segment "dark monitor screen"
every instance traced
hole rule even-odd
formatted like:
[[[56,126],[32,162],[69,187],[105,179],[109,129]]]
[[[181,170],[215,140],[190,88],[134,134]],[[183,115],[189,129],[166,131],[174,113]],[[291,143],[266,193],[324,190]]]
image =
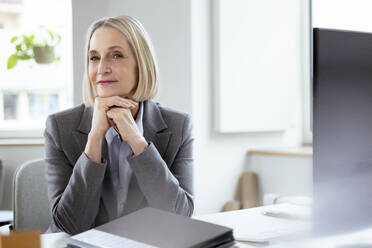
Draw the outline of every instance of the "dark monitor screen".
[[[314,149],[313,164],[314,198],[314,231],[318,234],[324,234],[346,232],[372,226],[372,34],[368,33],[314,28],[313,37],[313,62],[314,73],[313,98],[313,143]]]

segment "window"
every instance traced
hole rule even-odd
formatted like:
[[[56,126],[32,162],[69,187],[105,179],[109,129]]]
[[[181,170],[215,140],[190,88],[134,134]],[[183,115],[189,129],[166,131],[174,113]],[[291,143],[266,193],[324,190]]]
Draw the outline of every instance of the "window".
[[[0,79],[0,138],[14,138],[41,137],[46,117],[51,113],[70,107],[72,103],[73,72],[72,67],[72,21],[71,0],[0,0],[0,55]],[[40,58],[32,48],[25,53],[20,52],[28,47],[28,40],[24,40],[23,35],[26,35],[30,40],[33,35],[33,47],[49,45],[55,53],[47,57],[44,52]],[[10,56],[15,53],[19,56],[15,67],[8,69]],[[17,35],[18,39],[12,44],[11,39]],[[22,41],[26,41],[17,47],[17,53],[15,45]],[[24,60],[30,55],[36,58]],[[46,63],[49,57],[51,63]]]
[[[3,119],[6,120],[15,120],[18,118],[16,108],[17,110],[17,94],[5,92],[3,92],[3,105],[4,103],[3,109],[4,113],[3,114]]]

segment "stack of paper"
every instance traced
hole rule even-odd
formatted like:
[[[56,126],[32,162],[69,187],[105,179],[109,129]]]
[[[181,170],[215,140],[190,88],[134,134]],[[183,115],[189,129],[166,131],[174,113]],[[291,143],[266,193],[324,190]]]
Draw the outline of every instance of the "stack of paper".
[[[302,235],[310,230],[310,221],[303,221],[309,218],[311,209],[309,207],[293,205],[294,204],[284,203],[286,204],[281,204],[248,209],[221,213],[218,216],[214,214],[197,217],[200,220],[206,221],[217,224],[222,224],[234,229],[234,236],[237,241],[244,241],[262,243],[267,243],[279,238],[282,239],[286,237],[291,238],[295,235]],[[272,213],[272,216],[265,213]]]

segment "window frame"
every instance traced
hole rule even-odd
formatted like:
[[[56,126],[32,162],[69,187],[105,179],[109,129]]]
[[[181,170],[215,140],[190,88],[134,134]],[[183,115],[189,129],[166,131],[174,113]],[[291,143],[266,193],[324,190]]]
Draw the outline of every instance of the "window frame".
[[[309,0],[308,23],[305,23],[305,26],[309,28],[308,33],[307,42],[303,42],[306,44],[309,44],[304,46],[304,50],[309,52],[304,54],[305,58],[304,61],[308,61],[309,64],[305,63],[304,73],[303,96],[303,122],[302,137],[303,135],[302,141],[303,145],[312,145],[313,141],[313,86],[312,88],[313,82],[313,22],[313,0]]]

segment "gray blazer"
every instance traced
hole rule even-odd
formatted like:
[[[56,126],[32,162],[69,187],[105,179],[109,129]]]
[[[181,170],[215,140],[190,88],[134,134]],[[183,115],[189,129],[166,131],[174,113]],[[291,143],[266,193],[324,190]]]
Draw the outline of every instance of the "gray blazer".
[[[51,115],[47,118],[45,131],[46,171],[46,177],[48,188],[48,195],[52,217],[52,223],[46,232],[55,232],[64,231],[70,234],[79,233],[117,218],[116,209],[115,189],[112,184],[106,140],[102,149],[102,163],[96,163],[88,159],[84,152],[87,140],[87,136],[91,128],[93,110],[83,105]],[[187,216],[191,216],[193,212],[193,158],[192,154],[193,140],[191,132],[191,124],[189,116],[163,107],[151,101],[144,101],[143,120],[144,136],[149,145],[144,152],[136,156],[128,156],[128,162],[134,172],[129,185],[127,200],[124,209],[124,215],[144,207],[149,206]]]

